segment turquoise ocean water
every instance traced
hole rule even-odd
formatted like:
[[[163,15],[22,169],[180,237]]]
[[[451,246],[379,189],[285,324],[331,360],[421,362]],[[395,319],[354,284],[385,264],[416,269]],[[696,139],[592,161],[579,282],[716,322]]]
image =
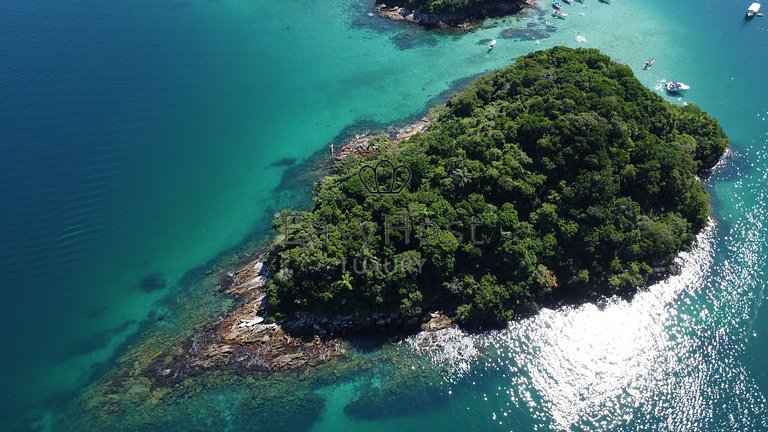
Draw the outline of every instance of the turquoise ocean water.
[[[309,184],[297,175],[333,142],[353,132],[414,117],[469,77],[504,66],[526,52],[558,45],[594,47],[631,66],[642,82],[658,92],[665,80],[684,80],[694,88],[673,103],[697,103],[720,120],[732,140],[730,154],[707,182],[714,208],[712,227],[701,236],[700,247],[684,257],[683,273],[628,300],[610,300],[606,305],[543,311],[539,316],[511,324],[507,330],[481,335],[448,334],[443,349],[419,354],[415,338],[404,342],[397,350],[425,360],[441,372],[428,403],[414,412],[414,400],[401,399],[388,415],[351,416],[345,407],[359,395],[360,388],[377,384],[376,372],[316,389],[325,406],[309,427],[313,430],[606,430],[767,430],[768,322],[764,308],[766,273],[766,147],[768,136],[768,87],[763,82],[768,61],[768,18],[742,19],[749,2],[618,0],[609,5],[590,0],[564,7],[569,17],[561,21],[535,14],[488,22],[482,30],[466,35],[437,34],[367,16],[372,1],[185,0],[117,2],[28,0],[0,2],[0,261],[2,355],[0,361],[0,415],[11,428],[27,428],[36,418],[48,416],[106,370],[136,332],[154,324],[160,305],[176,302],[214,257],[266,232],[273,211],[306,201]],[[500,42],[490,54],[480,40],[498,38]],[[656,57],[652,70],[641,71],[643,60]],[[499,37],[511,27],[518,40]],[[141,285],[148,276],[161,283]]]

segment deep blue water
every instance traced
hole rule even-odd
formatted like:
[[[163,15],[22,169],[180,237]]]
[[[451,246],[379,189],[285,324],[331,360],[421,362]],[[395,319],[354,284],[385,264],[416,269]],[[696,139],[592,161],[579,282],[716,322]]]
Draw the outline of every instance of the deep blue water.
[[[194,265],[200,265],[247,232],[264,209],[256,203],[279,178],[279,172],[268,173],[263,194],[257,191],[258,185],[227,192],[228,184],[253,161],[253,152],[237,155],[254,138],[248,135],[254,101],[241,98],[241,86],[222,75],[230,62],[219,62],[229,41],[218,39],[205,18],[182,3],[131,2],[125,3],[25,1],[0,4],[0,65],[0,134],[4,156],[0,160],[0,226],[3,301],[2,326],[5,345],[0,386],[16,393],[15,401],[21,404],[76,387],[88,374],[92,364],[108,358],[116,345],[144,319],[152,303],[172,289],[176,280]],[[144,276],[157,273],[167,281],[167,289],[147,293],[139,287]],[[243,212],[230,218],[220,212],[227,204],[241,207]],[[278,157],[271,154],[261,158],[264,165]],[[10,399],[3,408],[17,409]],[[241,192],[242,205],[232,201]]]

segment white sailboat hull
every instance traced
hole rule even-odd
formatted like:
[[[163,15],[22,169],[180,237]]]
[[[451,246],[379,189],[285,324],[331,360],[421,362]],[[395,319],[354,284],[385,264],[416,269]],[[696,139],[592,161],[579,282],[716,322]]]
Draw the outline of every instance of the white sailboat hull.
[[[678,93],[689,90],[690,86],[686,84],[679,82],[668,82],[666,86],[667,91],[671,93]]]
[[[758,13],[761,6],[760,3],[755,2],[750,5],[747,11],[746,16],[749,18],[754,17]]]

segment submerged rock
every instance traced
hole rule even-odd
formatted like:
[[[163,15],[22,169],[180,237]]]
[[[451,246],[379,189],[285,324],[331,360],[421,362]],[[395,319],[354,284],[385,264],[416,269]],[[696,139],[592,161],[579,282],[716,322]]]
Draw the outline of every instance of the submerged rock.
[[[296,158],[284,158],[274,162],[269,165],[271,167],[286,167],[294,165],[297,161]]]
[[[422,33],[402,32],[392,37],[391,40],[396,47],[400,50],[406,50],[419,47],[428,47],[437,45],[437,39],[430,35],[422,31]]]
[[[510,28],[503,31],[500,36],[501,38],[522,41],[532,41],[550,38],[550,36],[547,31],[536,28],[529,25],[527,28]]]
[[[344,414],[355,419],[369,421],[401,416],[405,414],[415,414],[429,410],[445,403],[448,399],[441,396],[434,383],[440,383],[442,379],[437,368],[426,368],[411,364],[397,362],[391,372],[386,376],[381,377],[381,385],[368,384],[359,389],[359,396],[344,407]],[[386,359],[382,360],[397,361],[397,359]]]
[[[147,276],[141,281],[140,285],[141,289],[145,292],[151,292],[164,289],[167,284],[164,278],[158,273],[154,273]]]

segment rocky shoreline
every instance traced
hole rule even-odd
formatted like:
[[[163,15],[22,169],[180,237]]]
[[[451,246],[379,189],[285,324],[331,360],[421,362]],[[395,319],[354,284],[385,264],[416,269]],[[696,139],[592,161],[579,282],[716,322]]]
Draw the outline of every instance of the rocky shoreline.
[[[337,317],[333,318],[305,315],[297,319],[280,323],[270,322],[266,315],[266,294],[263,289],[270,277],[263,264],[266,256],[262,255],[223,277],[220,287],[225,294],[234,298],[237,304],[225,314],[186,340],[175,354],[157,353],[143,373],[162,385],[174,385],[188,377],[199,375],[207,371],[225,369],[270,374],[278,372],[301,371],[328,363],[345,357],[344,336],[361,332],[412,332],[420,330],[435,331],[451,327],[454,322],[449,316],[436,312],[422,316],[405,316],[398,313],[384,314],[375,313],[369,317]]]
[[[268,373],[314,367],[344,354],[337,340],[322,340],[318,337],[305,340],[293,336],[275,323],[268,322],[263,313],[267,295],[262,291],[268,277],[262,263],[263,255],[221,278],[220,289],[235,300],[235,306],[226,313],[183,342],[181,353],[173,355],[163,353],[157,354],[145,372],[160,383],[172,385],[190,376],[198,375],[208,370],[229,369]]]
[[[433,332],[453,326],[453,318],[437,311],[421,316],[407,316],[398,312],[388,313],[375,313],[370,316],[323,317],[306,314],[295,319],[278,323],[270,321],[267,315],[267,295],[264,289],[270,278],[266,252],[238,267],[237,271],[225,273],[219,281],[219,290],[234,300],[234,306],[221,316],[185,340],[179,349],[172,353],[157,353],[142,373],[161,385],[174,385],[189,377],[215,370],[231,370],[269,374],[294,371],[300,372],[346,357],[344,337],[363,332],[384,334],[411,333],[421,330]],[[350,156],[363,157],[380,150],[373,138],[382,137],[382,133],[364,133],[342,145],[335,157],[336,161]],[[431,121],[427,116],[412,125],[384,131],[392,146],[428,128]]]
[[[427,130],[432,120],[427,115],[415,123],[399,128],[390,128],[382,132],[369,132],[357,135],[352,139],[341,145],[340,149],[335,155],[334,159],[337,161],[350,156],[364,157],[372,154],[380,150],[379,145],[375,142],[375,138],[386,137],[390,144],[395,145],[416,134]]]
[[[420,25],[427,28],[452,29],[462,31],[472,31],[479,27],[484,19],[515,14],[527,7],[535,5],[535,0],[522,0],[501,2],[496,4],[476,7],[464,12],[447,14],[430,14],[398,5],[397,2],[387,4],[385,1],[377,0],[374,10],[377,14],[385,18],[396,21],[403,21]]]

